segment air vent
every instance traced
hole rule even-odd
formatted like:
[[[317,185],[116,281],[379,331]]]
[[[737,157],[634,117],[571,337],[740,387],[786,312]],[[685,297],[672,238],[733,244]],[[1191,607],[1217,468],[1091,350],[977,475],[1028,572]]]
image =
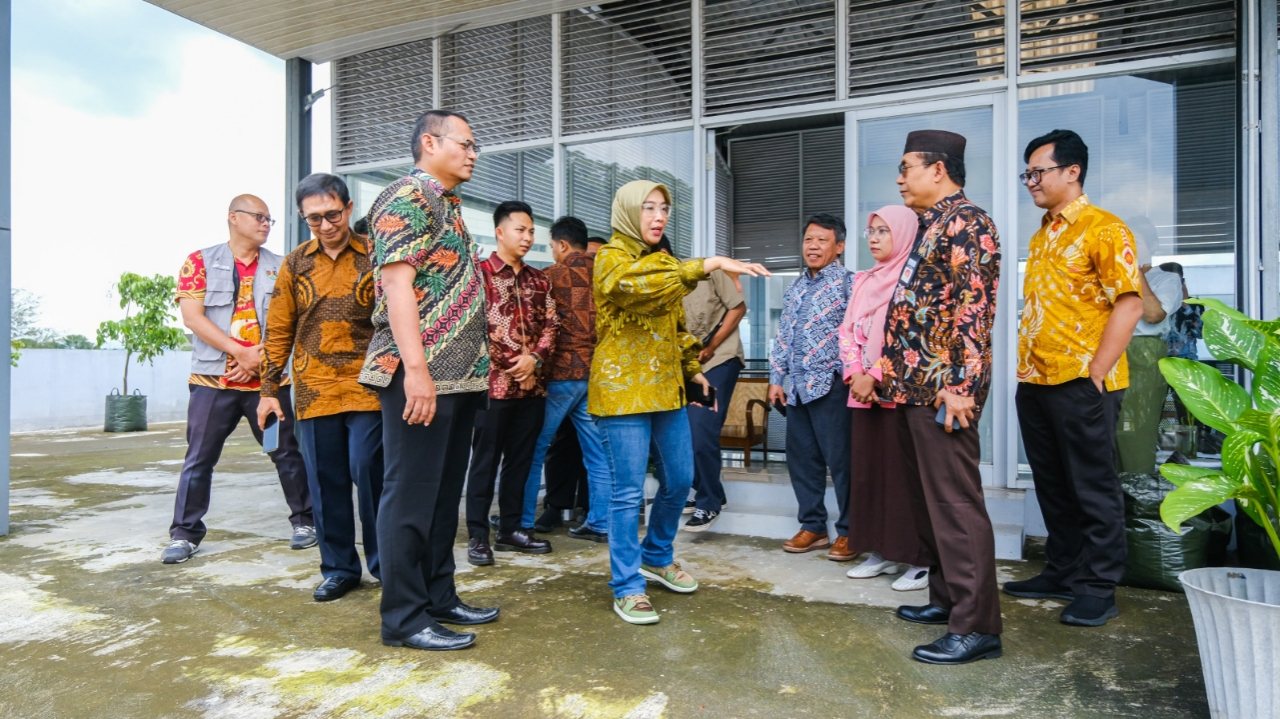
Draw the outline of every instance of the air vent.
[[[905,2],[879,0],[874,2],[851,1],[849,11],[849,72],[850,94],[857,96],[1003,77],[1005,60],[1004,42],[1005,0],[958,2],[951,0],[916,0]]]
[[[566,13],[563,17],[562,34],[562,133],[573,134],[691,118],[691,6],[689,0],[641,0],[596,6]]]
[[[478,140],[484,144],[547,138],[551,137],[551,17],[536,18],[455,33],[443,38],[441,53],[441,90],[443,106],[467,115]]]
[[[429,39],[366,52],[340,59],[334,63],[335,165],[339,171],[358,166],[382,162],[406,162],[411,156],[410,136],[417,116],[433,107],[432,86],[432,43]]]
[[[836,97],[835,3],[831,0],[791,0],[765,3],[754,0],[706,0],[703,15],[704,113],[710,115],[831,100]]]

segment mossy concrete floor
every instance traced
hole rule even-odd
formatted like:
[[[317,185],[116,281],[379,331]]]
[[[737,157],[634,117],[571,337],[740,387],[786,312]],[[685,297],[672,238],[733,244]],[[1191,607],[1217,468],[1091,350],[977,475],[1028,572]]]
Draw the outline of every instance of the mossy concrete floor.
[[[340,601],[318,605],[310,600],[318,575],[316,550],[289,551],[286,509],[271,466],[243,426],[230,442],[215,476],[209,535],[194,560],[174,567],[159,563],[185,443],[182,424],[166,424],[145,433],[112,436],[86,430],[13,436],[12,534],[0,540],[0,717],[208,717],[246,719],[277,717],[770,717],[1203,717],[1207,710],[1189,614],[1182,595],[1125,589],[1120,592],[1121,616],[1101,629],[1071,628],[1057,622],[1058,603],[1003,599],[1005,657],[959,667],[926,666],[909,660],[911,647],[936,638],[940,629],[903,623],[890,614],[893,604],[926,602],[925,592],[892,593],[888,577],[856,581],[819,554],[784,555],[775,542],[712,534],[679,537],[678,556],[703,582],[700,591],[687,597],[653,589],[661,624],[645,627],[626,626],[610,610],[606,547],[553,533],[554,554],[535,557],[499,554],[498,565],[477,570],[464,563],[459,540],[459,589],[473,604],[501,606],[501,621],[478,629],[478,645],[460,653],[429,653],[383,647],[378,640],[378,586],[370,582]],[[1001,580],[1035,573],[1035,563],[1000,563]]]

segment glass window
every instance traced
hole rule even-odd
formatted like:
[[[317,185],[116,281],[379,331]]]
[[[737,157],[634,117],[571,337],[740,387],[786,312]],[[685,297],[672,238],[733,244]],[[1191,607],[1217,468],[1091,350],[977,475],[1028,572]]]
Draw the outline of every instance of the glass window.
[[[677,254],[682,257],[690,256],[693,245],[693,139],[691,130],[672,133],[596,142],[570,146],[567,153],[568,212],[585,222],[591,234],[607,238],[611,235],[610,214],[614,194],[621,185],[633,180],[644,179],[665,184],[673,191],[674,201],[667,234]]]

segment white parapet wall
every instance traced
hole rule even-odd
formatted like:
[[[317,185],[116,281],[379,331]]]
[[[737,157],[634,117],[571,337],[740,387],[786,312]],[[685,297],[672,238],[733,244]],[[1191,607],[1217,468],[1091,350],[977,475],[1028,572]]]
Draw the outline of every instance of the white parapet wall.
[[[12,368],[10,407],[11,432],[95,426],[102,427],[104,419],[105,397],[114,388],[120,389],[124,371],[125,351],[117,350],[27,349],[22,351],[18,366]],[[130,393],[136,388],[147,396],[149,422],[185,420],[189,389],[186,381],[190,371],[190,351],[165,353],[149,365],[132,362],[129,369]]]

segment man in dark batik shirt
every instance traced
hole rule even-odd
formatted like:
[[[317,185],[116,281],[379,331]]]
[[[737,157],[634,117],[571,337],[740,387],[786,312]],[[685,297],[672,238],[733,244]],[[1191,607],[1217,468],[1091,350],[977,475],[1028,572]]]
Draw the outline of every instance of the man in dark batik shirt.
[[[897,180],[905,204],[920,213],[920,229],[889,307],[883,355],[879,363],[885,379],[879,389],[881,399],[896,403],[904,464],[922,544],[933,559],[929,580],[930,604],[898,607],[899,618],[919,623],[948,625],[948,633],[934,642],[914,648],[913,658],[927,663],[954,664],[1001,656],[1001,620],[995,574],[993,532],[984,502],[979,471],[980,450],[977,423],[990,385],[992,340],[1000,261],[997,233],[992,218],[963,194],[965,137],[950,132],[927,130],[909,133]]]
[[[539,554],[551,552],[551,544],[534,536],[531,527],[521,526],[525,487],[537,438],[542,428],[546,401],[545,364],[554,349],[557,320],[550,284],[542,272],[522,262],[534,242],[534,223],[530,206],[517,200],[500,203],[493,214],[498,249],[479,265],[484,279],[489,343],[489,403],[477,416],[466,493],[466,514],[468,533],[468,562],[479,567],[494,563],[492,549]],[[498,534],[491,548],[489,541],[489,513],[500,468],[501,474],[498,492],[499,514]]]

